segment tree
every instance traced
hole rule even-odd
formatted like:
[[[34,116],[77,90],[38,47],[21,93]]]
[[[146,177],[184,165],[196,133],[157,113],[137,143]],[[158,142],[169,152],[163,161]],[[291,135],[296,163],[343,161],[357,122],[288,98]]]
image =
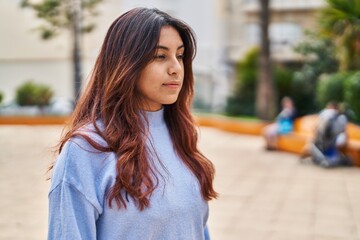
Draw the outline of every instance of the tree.
[[[225,110],[226,114],[233,116],[244,115],[254,116],[255,112],[256,86],[259,75],[259,70],[260,48],[256,47],[249,49],[242,60],[236,64],[236,76],[235,83],[232,94],[228,98]],[[293,76],[293,72],[290,68],[286,68],[281,64],[274,63],[272,73],[273,74],[272,78],[277,80],[274,83],[277,90],[278,99],[275,100],[280,103],[280,99],[285,96],[292,96],[291,87]]]
[[[335,55],[335,46],[330,38],[325,38],[314,32],[306,32],[306,39],[302,42],[295,46],[294,51],[304,56],[305,61],[300,69],[295,72],[292,84],[292,97],[295,102],[298,109],[298,114],[301,115],[318,112],[322,106],[318,106],[316,100],[316,88],[319,77],[323,74],[330,74],[338,71],[339,65]]]
[[[327,6],[320,11],[319,20],[321,33],[331,38],[336,46],[337,57],[338,57],[340,64],[340,70],[360,70],[360,0],[326,0]]]
[[[95,8],[102,0],[44,0],[33,3],[29,0],[22,0],[21,6],[25,8],[30,8],[34,10],[39,18],[44,20],[43,24],[38,27],[42,39],[47,40],[54,38],[65,29],[71,31],[72,41],[72,56],[74,75],[74,98],[76,103],[81,90],[82,73],[81,58],[81,38],[82,34],[91,32],[95,28],[95,24],[88,20],[97,15]]]
[[[269,25],[270,19],[270,13],[269,4],[270,0],[259,0],[260,6],[260,22],[261,34],[260,57],[260,61],[259,78],[257,83],[256,100],[256,113],[259,118],[266,120],[271,120],[275,117],[277,112],[276,95],[276,91],[274,86],[274,82],[272,74],[270,55]]]

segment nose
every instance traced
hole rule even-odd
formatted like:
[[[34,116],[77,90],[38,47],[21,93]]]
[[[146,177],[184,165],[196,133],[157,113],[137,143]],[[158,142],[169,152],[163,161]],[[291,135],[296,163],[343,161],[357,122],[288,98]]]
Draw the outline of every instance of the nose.
[[[175,56],[169,64],[168,73],[170,75],[179,75],[183,70],[183,65],[182,60],[180,60],[177,58]]]

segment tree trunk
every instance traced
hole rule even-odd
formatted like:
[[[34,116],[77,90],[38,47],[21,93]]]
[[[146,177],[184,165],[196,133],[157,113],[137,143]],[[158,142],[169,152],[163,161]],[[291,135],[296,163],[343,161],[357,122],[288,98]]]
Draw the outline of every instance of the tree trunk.
[[[269,24],[270,20],[269,0],[259,0],[260,6],[260,19],[261,39],[259,67],[259,78],[257,82],[256,105],[256,112],[257,116],[261,119],[268,120],[272,120],[276,116],[277,112],[276,96],[276,92],[272,75],[272,70],[270,56]]]
[[[75,104],[76,104],[79,97],[81,91],[82,77],[81,53],[81,23],[82,19],[81,15],[82,11],[81,0],[71,0],[72,2],[71,7],[72,5],[72,22],[73,28],[72,26],[73,44],[73,50],[72,54],[74,78],[74,98]]]

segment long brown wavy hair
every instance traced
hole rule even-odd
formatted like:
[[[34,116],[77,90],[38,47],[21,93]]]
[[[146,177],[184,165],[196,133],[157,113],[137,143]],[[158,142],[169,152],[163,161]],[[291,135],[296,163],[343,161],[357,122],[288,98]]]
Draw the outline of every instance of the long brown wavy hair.
[[[149,206],[150,202],[150,196],[158,184],[158,180],[155,169],[149,160],[149,152],[146,145],[146,140],[148,132],[148,122],[143,120],[145,116],[141,109],[142,103],[136,88],[136,84],[142,71],[148,63],[152,61],[156,53],[156,47],[159,40],[161,28],[165,26],[172,26],[178,31],[185,47],[184,62],[184,81],[176,103],[164,106],[164,117],[176,151],[182,160],[199,181],[202,196],[206,201],[218,197],[213,188],[214,168],[212,164],[197,148],[198,137],[194,122],[190,112],[191,103],[194,91],[193,86],[194,82],[192,67],[192,62],[196,52],[196,41],[191,28],[181,21],[157,9],[135,8],[125,13],[115,20],[108,30],[88,83],[75,108],[65,134],[60,141],[58,150],[60,154],[65,143],[75,136],[81,136],[96,149],[102,152],[114,152],[118,157],[116,165],[117,176],[114,184],[107,194],[108,203],[110,207],[114,199],[118,207],[126,207],[127,195],[133,198],[140,211]],[[106,142],[107,146],[101,145],[79,129],[89,124],[93,125],[97,134],[101,136]],[[98,125],[99,120],[103,123],[103,128]]]

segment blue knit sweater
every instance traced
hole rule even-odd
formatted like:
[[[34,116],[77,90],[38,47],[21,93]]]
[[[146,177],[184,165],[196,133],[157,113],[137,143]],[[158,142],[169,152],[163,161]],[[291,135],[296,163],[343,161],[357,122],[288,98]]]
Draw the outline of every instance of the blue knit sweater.
[[[114,201],[111,209],[107,201],[106,194],[113,185],[116,177],[116,155],[112,153],[105,153],[97,151],[85,140],[79,137],[74,138],[67,142],[57,160],[54,168],[49,196],[49,217],[48,240],[55,240],[151,240],[195,240],[210,239],[206,225],[208,217],[208,204],[201,196],[199,183],[196,178],[183,163],[175,151],[164,119],[162,110],[155,112],[147,112],[150,126],[150,135],[147,143],[152,142],[160,162],[154,158],[153,163],[159,172],[158,176],[159,184],[150,199],[150,207],[142,211],[138,210],[132,198],[128,197],[127,208],[118,209]],[[87,131],[91,137],[101,144],[107,144],[97,135]]]

